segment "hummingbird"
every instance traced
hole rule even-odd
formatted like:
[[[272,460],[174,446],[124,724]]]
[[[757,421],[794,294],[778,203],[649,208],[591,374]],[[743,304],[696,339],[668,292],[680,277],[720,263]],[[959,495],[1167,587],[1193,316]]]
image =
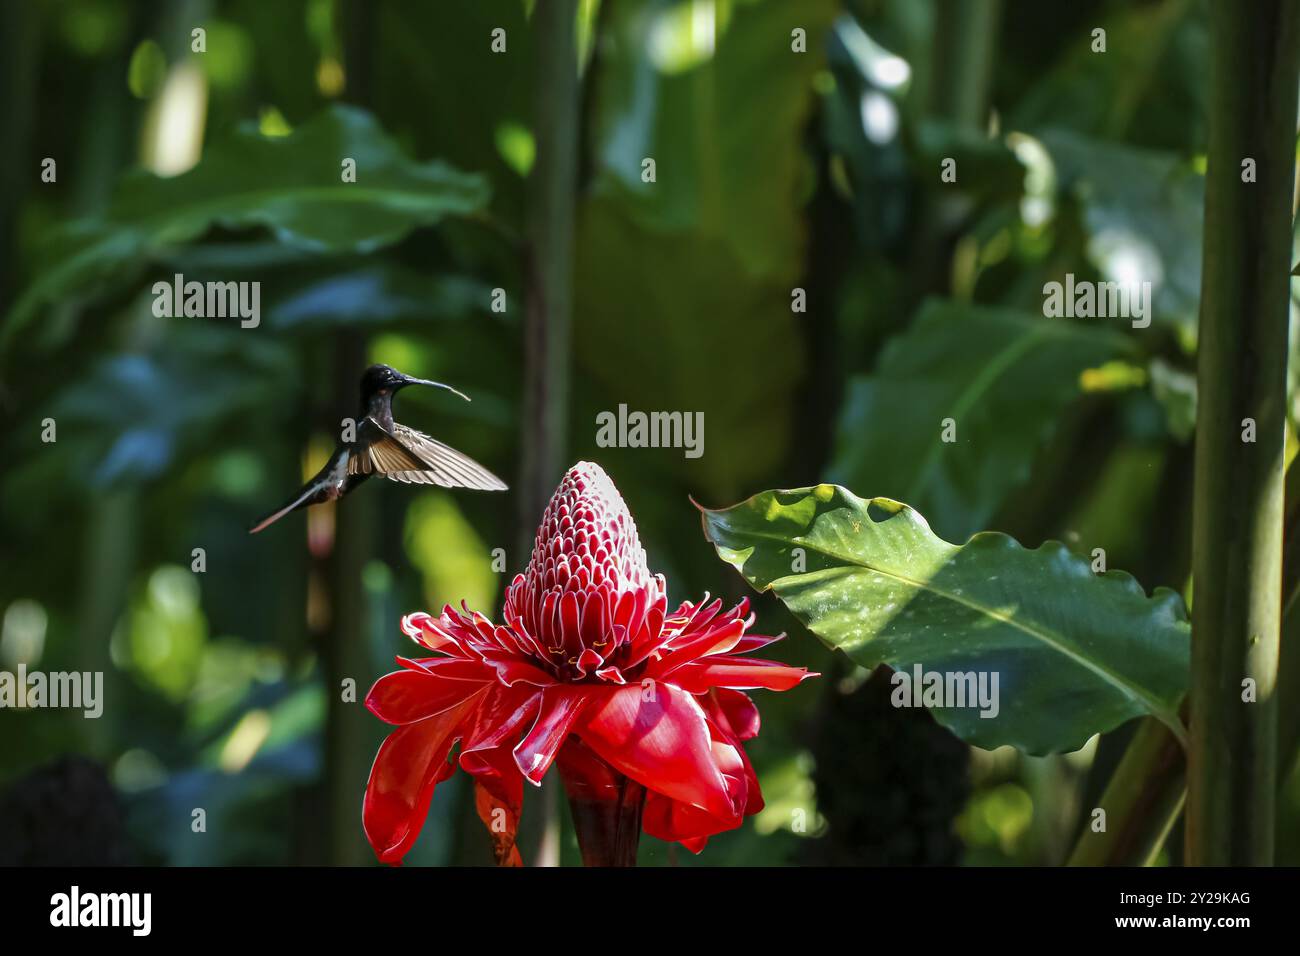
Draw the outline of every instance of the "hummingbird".
[[[412,384],[445,389],[469,402],[470,398],[448,384],[408,376],[387,365],[377,364],[366,369],[360,381],[361,406],[354,440],[341,442],[325,466],[284,505],[253,524],[249,533],[257,533],[296,509],[343,498],[372,475],[380,475],[399,482],[496,491],[506,490],[506,484],[474,460],[425,434],[394,421],[391,403],[396,392]]]

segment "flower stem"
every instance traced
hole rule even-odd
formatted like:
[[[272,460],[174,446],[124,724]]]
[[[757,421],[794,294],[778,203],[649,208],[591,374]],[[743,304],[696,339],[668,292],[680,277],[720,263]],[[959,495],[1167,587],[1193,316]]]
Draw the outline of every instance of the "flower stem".
[[[629,867],[636,866],[645,790],[642,785],[623,776],[613,799],[585,796],[570,792],[570,806],[576,833],[584,865],[590,867]]]

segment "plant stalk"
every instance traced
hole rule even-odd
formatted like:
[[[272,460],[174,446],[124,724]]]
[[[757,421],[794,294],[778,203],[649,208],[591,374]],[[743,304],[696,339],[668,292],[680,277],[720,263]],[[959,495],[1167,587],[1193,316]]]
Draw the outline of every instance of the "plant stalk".
[[[327,583],[328,623],[317,639],[326,698],[326,711],[323,737],[320,828],[323,833],[317,856],[330,865],[356,866],[372,862],[373,856],[365,842],[360,819],[361,797],[372,759],[370,718],[360,701],[369,678],[367,651],[370,641],[362,573],[373,552],[376,501],[363,493],[334,506],[333,536],[329,553],[317,562],[320,579]],[[362,330],[348,328],[334,338],[331,349],[330,410],[327,434],[336,439],[344,418],[356,415],[357,378],[366,361],[366,336]],[[345,6],[348,27],[345,54],[348,73],[347,99],[364,108],[370,100],[370,53],[374,37],[373,14],[356,1]],[[359,692],[345,699],[342,686],[349,679]]]
[[[573,276],[573,240],[577,176],[580,97],[576,40],[577,0],[546,0],[534,10],[534,28],[537,39],[536,94],[533,127],[536,147],[527,238],[524,254],[525,298],[525,377],[521,424],[522,469],[518,490],[519,555],[528,555],[534,530],[565,466]],[[559,817],[555,784],[546,782],[523,819],[520,843],[524,858],[538,866],[559,864]]]
[[[1164,724],[1153,718],[1145,718],[1111,777],[1098,805],[1107,812],[1107,829],[1096,833],[1086,826],[1077,841],[1068,862],[1071,866],[1123,865],[1138,866],[1151,864],[1184,806],[1186,789],[1186,752]],[[1279,770],[1276,787],[1281,788],[1300,741],[1300,469],[1291,464],[1286,477],[1286,519],[1283,550],[1283,592],[1287,597],[1283,610],[1278,689],[1279,706],[1278,737]]]
[[[636,865],[645,795],[645,787],[623,776],[615,799],[590,799],[570,793],[569,798],[571,812],[584,867],[632,867]]]
[[[630,867],[636,865],[646,791],[644,786],[620,773],[585,747],[580,741],[570,740],[557,756],[557,765],[569,802],[576,835],[584,867]]]
[[[992,69],[1001,15],[1001,0],[939,0],[936,6],[934,48],[929,93],[930,113],[963,128],[976,131],[983,130],[987,116]]]
[[[1210,115],[1198,362],[1198,414],[1195,463],[1193,543],[1194,600],[1190,700],[1186,859],[1192,865],[1266,865],[1272,861],[1276,778],[1277,674],[1281,606],[1284,455],[1292,192],[1294,187],[1297,80],[1300,75],[1300,7],[1292,0],[1261,0],[1245,16],[1239,6],[1222,0],[1211,5],[1212,37]],[[1245,181],[1245,160],[1254,161],[1255,181]],[[1253,682],[1255,698],[1245,700],[1247,682]]]
[[[1150,862],[1183,807],[1186,781],[1186,759],[1175,739],[1157,720],[1144,720],[1099,802],[1107,812],[1108,828],[1096,834],[1085,827],[1068,862],[1072,865],[1142,865]],[[1280,667],[1277,684],[1279,701],[1278,748],[1280,771],[1289,765],[1300,740],[1300,469],[1292,468],[1287,473],[1285,498],[1287,514],[1284,533],[1282,593],[1288,596],[1282,612]],[[1276,784],[1280,788],[1284,774],[1279,772]]]
[[[1160,850],[1184,805],[1186,789],[1186,756],[1181,744],[1165,724],[1154,718],[1144,718],[1109,781],[1099,803],[1099,808],[1105,811],[1105,830],[1093,830],[1093,816],[1086,813],[1084,827],[1068,860],[1070,866],[1131,865],[1148,866]]]

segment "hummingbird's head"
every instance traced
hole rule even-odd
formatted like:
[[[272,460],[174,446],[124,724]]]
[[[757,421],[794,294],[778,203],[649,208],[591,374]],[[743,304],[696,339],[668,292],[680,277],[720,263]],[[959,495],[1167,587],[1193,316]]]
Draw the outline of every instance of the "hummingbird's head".
[[[376,364],[369,367],[363,375],[361,382],[361,395],[363,402],[367,401],[376,396],[389,395],[408,385],[425,385],[445,389],[469,401],[468,397],[451,386],[431,380],[420,379],[406,375],[387,365]]]

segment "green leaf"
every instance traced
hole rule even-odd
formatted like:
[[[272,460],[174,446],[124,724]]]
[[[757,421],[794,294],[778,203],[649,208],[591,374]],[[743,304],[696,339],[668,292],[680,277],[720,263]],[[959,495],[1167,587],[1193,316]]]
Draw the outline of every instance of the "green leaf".
[[[401,239],[416,227],[433,225],[450,215],[475,215],[485,207],[490,192],[485,180],[439,162],[417,163],[407,159],[368,113],[349,107],[333,107],[286,137],[268,138],[258,134],[254,125],[242,125],[227,139],[212,146],[193,170],[171,179],[136,170],[123,179],[104,219],[75,224],[52,239],[36,278],[0,328],[0,349],[39,313],[42,307],[71,295],[99,292],[134,281],[153,260],[218,226],[230,229],[266,228],[279,242],[316,253],[370,252]],[[356,160],[356,183],[342,181],[342,162]]]
[[[685,232],[728,240],[745,271],[793,280],[799,275],[804,229],[800,215],[801,200],[809,193],[813,175],[803,150],[802,133],[814,101],[812,77],[823,67],[825,40],[837,11],[832,0],[804,0],[795,12],[789,5],[771,0],[719,7],[712,31],[700,31],[688,5],[658,1],[640,4],[613,4],[609,10],[608,51],[599,57],[598,98],[594,120],[596,176],[593,191],[598,196],[615,196],[642,228],[670,233]],[[792,52],[791,30],[806,29],[808,53]],[[649,157],[656,161],[656,181],[644,183],[642,162]]]
[[[702,509],[704,531],[722,559],[735,566],[756,589],[773,591],[812,632],[865,667],[887,664],[909,674],[917,663],[927,671],[997,674],[999,713],[982,718],[978,707],[935,708],[935,718],[963,739],[986,749],[1007,744],[1035,754],[1076,750],[1090,737],[1138,716],[1153,715],[1184,737],[1176,709],[1188,682],[1190,625],[1180,596],[1163,587],[1148,597],[1130,575],[1116,570],[1095,576],[1086,560],[1054,541],[1029,551],[1004,534],[982,532],[960,547],[939,539],[913,508],[885,498],[861,499],[839,486],[821,485],[812,488],[763,492],[729,509]]]
[[[935,300],[926,303],[907,331],[889,342],[873,374],[852,379],[837,430],[837,444],[830,472],[833,479],[878,495],[915,503],[944,535],[961,540],[986,525],[1008,494],[1027,479],[1038,448],[1050,434],[1064,409],[1082,393],[1081,374],[1132,349],[1126,337],[1100,323],[1085,325],[1018,312]],[[953,419],[956,441],[944,442],[943,420]]]
[[[680,449],[659,451],[657,466],[671,469],[714,495],[736,497],[747,482],[779,463],[790,433],[792,399],[803,360],[802,344],[790,305],[790,286],[749,276],[727,242],[691,234],[663,235],[643,229],[609,201],[589,201],[578,226],[574,349],[585,380],[601,387],[600,408],[613,409],[624,403],[634,410],[702,413],[705,429],[702,457],[687,459]]]
[[[758,476],[776,467],[787,451],[795,392],[803,369],[803,342],[791,297],[805,266],[806,233],[803,210],[815,176],[800,142],[817,102],[812,77],[824,65],[823,42],[836,11],[830,0],[809,0],[796,11],[775,1],[719,6],[712,31],[700,31],[687,6],[660,0],[643,4],[609,4],[602,11],[602,43],[589,80],[596,92],[592,124],[593,184],[578,212],[575,238],[574,337],[577,402],[589,398],[596,410],[680,411],[703,416],[706,432],[702,458],[687,458],[677,449],[635,454],[638,471],[661,471],[721,497],[735,497]],[[791,52],[791,30],[807,30],[808,53]],[[655,182],[642,182],[643,159],[656,161]],[[617,468],[618,451],[599,449],[603,462]]]

